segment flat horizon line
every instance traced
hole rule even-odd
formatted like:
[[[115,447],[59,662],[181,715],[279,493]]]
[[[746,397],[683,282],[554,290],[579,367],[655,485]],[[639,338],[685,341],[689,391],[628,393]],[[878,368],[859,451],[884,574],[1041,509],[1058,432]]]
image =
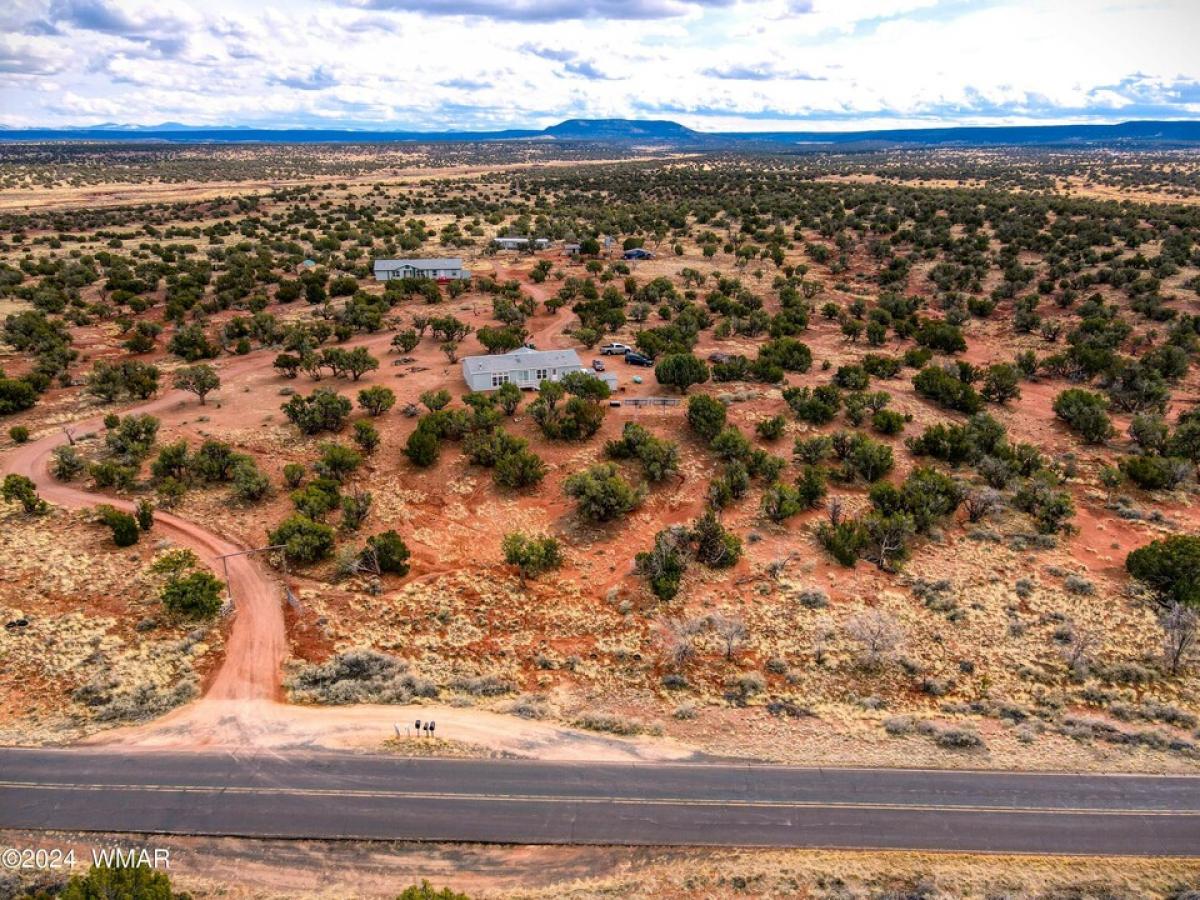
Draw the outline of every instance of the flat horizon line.
[[[817,134],[836,135],[942,131],[1015,130],[1035,130],[1085,128],[1117,128],[1138,125],[1173,125],[1200,124],[1200,116],[1187,117],[1118,119],[1103,121],[1085,120],[988,124],[947,123],[854,128],[791,128],[777,127],[758,130],[733,129],[708,131],[690,127],[670,119],[612,118],[570,118],[542,128],[527,126],[498,126],[473,129],[451,128],[417,128],[379,124],[278,125],[222,124],[203,125],[169,122],[147,125],[108,122],[86,125],[0,125],[0,132],[52,132],[94,131],[118,134],[126,133],[205,131],[316,132],[422,135],[459,134],[463,135],[520,134],[541,135],[571,124],[590,125],[596,124],[633,126],[644,125],[666,126],[703,136],[794,134],[800,135]]]

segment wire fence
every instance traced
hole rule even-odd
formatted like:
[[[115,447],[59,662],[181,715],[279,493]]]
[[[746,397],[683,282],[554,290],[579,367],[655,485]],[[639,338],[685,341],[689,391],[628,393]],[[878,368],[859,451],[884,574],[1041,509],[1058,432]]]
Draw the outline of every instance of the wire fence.
[[[625,406],[644,407],[671,407],[680,405],[681,401],[680,398],[672,397],[647,397],[645,398],[632,398],[622,399],[621,403]]]

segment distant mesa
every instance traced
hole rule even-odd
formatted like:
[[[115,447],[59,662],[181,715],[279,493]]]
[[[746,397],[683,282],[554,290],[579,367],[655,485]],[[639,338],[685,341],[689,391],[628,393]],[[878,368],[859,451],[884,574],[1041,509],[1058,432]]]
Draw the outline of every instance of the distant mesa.
[[[669,120],[584,119],[572,119],[544,129],[544,134],[557,139],[593,141],[609,141],[638,140],[692,142],[703,139],[707,136]]]
[[[1088,124],[1016,126],[966,126],[935,128],[847,131],[700,132],[669,120],[599,119],[569,119],[543,129],[513,129],[474,132],[460,131],[431,132],[334,129],[267,129],[242,126],[217,127],[184,125],[172,122],[149,126],[110,123],[78,128],[3,128],[4,141],[88,140],[123,141],[313,143],[546,141],[639,144],[702,150],[720,149],[799,153],[826,150],[859,150],[911,147],[1083,146],[1120,148],[1190,146],[1200,145],[1200,120],[1134,121],[1117,124]]]

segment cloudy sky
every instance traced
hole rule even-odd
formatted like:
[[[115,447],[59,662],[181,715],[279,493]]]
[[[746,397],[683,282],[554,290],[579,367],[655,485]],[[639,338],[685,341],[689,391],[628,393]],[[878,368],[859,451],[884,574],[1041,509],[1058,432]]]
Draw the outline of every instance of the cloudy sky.
[[[117,123],[417,129],[539,127],[572,117],[669,118],[700,130],[821,130],[920,125],[1129,120],[1139,118],[1200,118],[1200,0],[266,0],[0,0],[0,124],[15,127]]]

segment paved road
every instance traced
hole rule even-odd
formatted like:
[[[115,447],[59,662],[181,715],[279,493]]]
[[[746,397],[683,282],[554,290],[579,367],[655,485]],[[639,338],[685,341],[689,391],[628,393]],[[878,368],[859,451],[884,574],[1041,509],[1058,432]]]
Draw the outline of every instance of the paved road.
[[[532,761],[407,759],[345,754],[199,753],[0,749],[0,828],[83,830],[300,838],[343,838],[481,842],[887,848],[1089,854],[1200,855],[1200,777],[1098,776],[910,770],[804,769],[772,766],[572,764]]]

